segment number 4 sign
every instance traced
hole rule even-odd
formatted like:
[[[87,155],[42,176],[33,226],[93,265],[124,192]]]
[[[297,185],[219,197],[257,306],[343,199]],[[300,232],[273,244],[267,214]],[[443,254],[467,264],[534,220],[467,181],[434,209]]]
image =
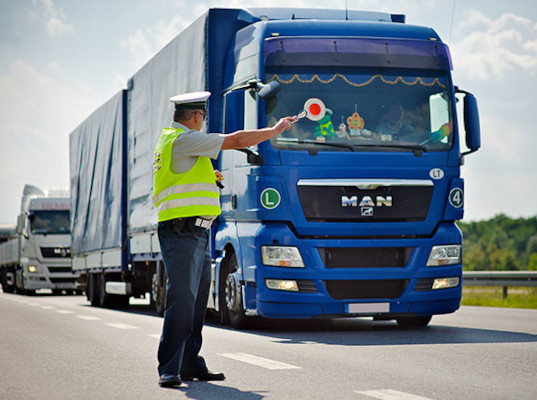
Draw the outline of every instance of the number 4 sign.
[[[449,196],[449,202],[453,207],[458,208],[462,207],[463,203],[463,192],[461,188],[455,188],[450,191]]]

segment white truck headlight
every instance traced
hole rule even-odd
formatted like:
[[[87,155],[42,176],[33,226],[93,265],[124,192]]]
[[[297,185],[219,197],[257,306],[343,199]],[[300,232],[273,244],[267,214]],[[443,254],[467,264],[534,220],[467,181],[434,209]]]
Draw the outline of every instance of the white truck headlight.
[[[263,264],[269,266],[288,267],[292,267],[303,268],[304,264],[300,253],[297,247],[285,246],[262,246],[261,248],[262,260]]]
[[[436,278],[433,283],[432,288],[434,290],[451,288],[459,286],[460,281],[460,277],[448,277],[446,278]]]
[[[31,273],[37,273],[41,272],[41,268],[39,266],[33,265],[28,265],[28,271]]]
[[[266,284],[267,288],[274,290],[291,291],[299,291],[298,285],[297,281],[293,280],[270,279],[265,279]]]
[[[462,263],[461,252],[461,245],[439,245],[432,248],[427,262],[427,266],[440,266],[458,264]]]

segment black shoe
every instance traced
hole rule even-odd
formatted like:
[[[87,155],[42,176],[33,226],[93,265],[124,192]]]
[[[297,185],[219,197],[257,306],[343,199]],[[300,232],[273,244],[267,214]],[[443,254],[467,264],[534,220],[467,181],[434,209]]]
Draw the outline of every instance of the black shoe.
[[[226,379],[224,374],[222,373],[212,373],[207,371],[198,374],[190,375],[183,375],[182,373],[181,378],[185,381],[191,381],[195,380],[202,381],[222,381]]]
[[[172,388],[181,386],[181,380],[180,380],[178,375],[164,374],[160,376],[159,382],[159,386],[166,388]]]

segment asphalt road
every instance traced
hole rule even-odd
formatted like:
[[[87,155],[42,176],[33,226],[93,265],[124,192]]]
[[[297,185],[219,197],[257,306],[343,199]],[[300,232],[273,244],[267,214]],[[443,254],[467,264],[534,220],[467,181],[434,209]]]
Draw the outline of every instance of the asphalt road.
[[[41,295],[26,297],[0,292],[0,399],[130,399],[228,399],[251,400],[274,399],[433,400],[537,399],[537,310],[465,307],[453,314],[434,317],[427,329],[401,329],[393,322],[374,322],[369,319],[352,319],[325,321],[268,321],[256,330],[238,332],[210,320],[204,330],[203,354],[211,370],[225,372],[228,380],[214,383],[190,382],[177,389],[158,388],[156,353],[162,322],[146,305],[132,305],[126,312],[89,307],[85,297]]]

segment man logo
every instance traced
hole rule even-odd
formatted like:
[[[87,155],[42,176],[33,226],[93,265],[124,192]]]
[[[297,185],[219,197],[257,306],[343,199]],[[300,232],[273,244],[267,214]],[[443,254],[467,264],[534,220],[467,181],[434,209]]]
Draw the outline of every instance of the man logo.
[[[383,206],[388,207],[392,207],[392,196],[375,196],[375,203],[371,196],[363,196],[359,204],[357,196],[346,197],[348,196],[341,196],[341,206],[344,207],[359,207],[357,206],[364,207],[381,207]]]

